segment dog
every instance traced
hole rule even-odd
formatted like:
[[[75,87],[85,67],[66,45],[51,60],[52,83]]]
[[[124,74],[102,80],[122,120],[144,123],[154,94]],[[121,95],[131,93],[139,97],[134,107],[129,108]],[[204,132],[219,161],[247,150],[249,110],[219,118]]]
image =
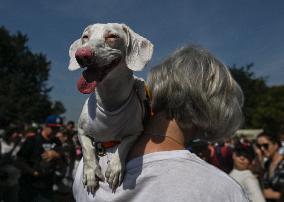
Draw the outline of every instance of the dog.
[[[144,82],[138,79],[133,76],[133,71],[137,71],[142,70],[152,57],[154,46],[150,41],[136,33],[125,24],[111,23],[105,24],[94,24],[86,27],[80,39],[76,40],[70,47],[69,52],[70,60],[68,69],[72,71],[81,68],[85,68],[77,84],[78,89],[81,93],[90,94],[83,107],[78,123],[78,136],[82,146],[83,156],[83,183],[88,192],[94,193],[100,182],[105,180],[98,162],[98,156],[106,143],[117,144],[117,148],[108,165],[105,175],[107,181],[110,187],[113,191],[122,183],[127,155],[129,150],[143,129],[143,118],[145,113],[145,109],[142,103],[146,98],[144,87]]]

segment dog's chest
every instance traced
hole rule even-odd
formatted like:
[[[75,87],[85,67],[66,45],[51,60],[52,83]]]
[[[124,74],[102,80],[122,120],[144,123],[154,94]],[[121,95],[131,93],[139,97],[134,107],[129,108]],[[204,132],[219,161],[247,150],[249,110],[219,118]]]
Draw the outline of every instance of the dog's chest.
[[[118,109],[114,111],[110,112],[105,110],[96,103],[95,96],[91,96],[88,101],[88,122],[85,129],[88,135],[93,137],[95,141],[100,141],[121,140],[124,136],[131,135],[137,135],[141,133],[143,129],[143,111],[142,106],[138,97],[136,93],[133,92],[129,99]]]

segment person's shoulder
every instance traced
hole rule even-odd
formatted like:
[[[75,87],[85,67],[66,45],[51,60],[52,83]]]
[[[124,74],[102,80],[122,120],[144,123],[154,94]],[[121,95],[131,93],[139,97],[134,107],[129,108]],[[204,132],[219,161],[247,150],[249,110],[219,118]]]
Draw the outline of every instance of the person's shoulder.
[[[220,201],[237,201],[239,202],[244,201],[248,201],[245,193],[241,186],[234,179],[224,172],[212,165],[199,158],[195,154],[189,153],[189,157],[185,164],[184,168],[184,172],[191,172],[192,174],[185,179],[188,184],[189,177],[191,181],[199,182],[194,184],[196,189],[200,189],[207,193],[211,196],[220,199]]]
[[[39,137],[38,136],[40,135],[36,134],[34,134],[26,136],[24,140],[24,144],[30,144],[37,140]]]
[[[189,165],[190,165],[192,172],[193,172],[197,173],[195,174],[202,173],[202,176],[198,175],[195,176],[200,178],[202,177],[206,179],[209,183],[209,181],[213,183],[221,189],[225,188],[226,189],[230,188],[231,187],[235,187],[239,188],[240,187],[238,183],[237,183],[227,174],[216,167],[206,162],[198,157],[194,154],[190,154],[190,157],[186,163]]]
[[[138,186],[147,183],[147,187],[153,187],[151,188],[159,187],[161,197],[167,197],[167,199],[173,199],[177,197],[182,201],[188,200],[190,197],[191,201],[221,201],[242,202],[247,201],[241,187],[231,178],[227,174],[205,162],[195,155],[185,150],[181,150],[177,151],[169,151],[157,152],[145,155],[144,156],[130,161],[127,166],[127,178],[132,179],[135,174],[139,173],[137,181]],[[172,192],[168,192],[169,188]]]
[[[147,169],[152,170],[159,169],[159,175],[161,176],[165,175],[165,178],[171,177],[171,174],[175,176],[175,178],[179,178],[183,181],[188,182],[187,180],[194,181],[194,180],[206,182],[211,183],[216,185],[216,188],[224,189],[233,188],[235,187],[239,189],[239,185],[229,176],[225,173],[217,168],[209,164],[190,152],[185,150],[180,151],[174,151],[158,152],[143,156],[143,161],[141,159],[140,162],[143,162],[143,169],[146,171]],[[134,164],[134,160],[131,164]],[[130,165],[131,168],[134,165]],[[138,161],[138,159],[135,160]]]
[[[181,175],[180,182],[186,187],[188,187],[194,191],[192,192],[198,192],[199,189],[203,193],[207,193],[210,197],[214,198],[214,201],[236,201],[240,202],[244,201],[248,201],[246,198],[245,193],[239,184],[227,174],[222,171],[214,166],[204,161],[194,154],[187,152],[187,158],[181,158],[178,164],[179,169],[176,173],[176,175]]]

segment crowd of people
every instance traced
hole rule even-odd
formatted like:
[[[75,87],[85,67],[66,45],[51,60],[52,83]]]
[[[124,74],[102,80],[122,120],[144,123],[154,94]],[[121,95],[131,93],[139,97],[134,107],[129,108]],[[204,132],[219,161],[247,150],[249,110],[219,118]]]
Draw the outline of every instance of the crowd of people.
[[[30,127],[25,130],[19,127],[12,127],[7,130],[1,135],[0,144],[0,201],[6,202],[29,201],[36,199],[40,201],[48,200],[57,202],[64,201],[73,202],[72,186],[77,165],[82,156],[80,144],[77,136],[74,122],[70,121],[64,125],[61,118],[57,122],[53,120],[59,117],[51,117],[42,128]],[[219,168],[236,180],[243,187],[250,199],[254,202],[260,202],[265,201],[270,202],[283,201],[284,191],[284,133],[274,135],[267,132],[263,132],[258,135],[256,139],[249,139],[245,136],[236,136],[223,141],[214,143],[203,141],[199,139],[193,140],[187,149],[198,156],[205,161]]]
[[[233,137],[217,143],[213,143],[197,140],[192,141],[188,149],[204,160],[224,171],[237,181],[243,188],[252,202],[280,202],[284,201],[284,155],[284,133],[274,134],[267,132],[262,132],[254,139],[250,139],[243,135]]]
[[[19,127],[13,126],[2,132],[0,143],[0,202],[10,202],[53,201],[74,201],[72,191],[72,187],[75,169],[81,157],[81,148],[76,133],[74,121],[67,122],[67,124],[63,124],[63,119],[59,116],[49,116],[45,124],[41,127]]]
[[[74,201],[72,190],[72,186],[76,169],[79,162],[82,156],[80,144],[77,136],[74,122],[70,121],[64,124],[62,118],[57,116],[50,116],[42,127],[29,127],[25,129],[18,127],[11,127],[2,133],[0,141],[0,202],[11,202],[52,201],[59,202],[66,201],[70,202]],[[243,188],[249,197],[254,202],[277,202],[284,201],[284,132],[275,135],[267,132],[263,132],[257,135],[256,139],[249,139],[245,136],[235,136],[222,141],[213,143],[196,139],[192,141],[187,149],[194,153],[202,159],[225,172],[237,181]]]

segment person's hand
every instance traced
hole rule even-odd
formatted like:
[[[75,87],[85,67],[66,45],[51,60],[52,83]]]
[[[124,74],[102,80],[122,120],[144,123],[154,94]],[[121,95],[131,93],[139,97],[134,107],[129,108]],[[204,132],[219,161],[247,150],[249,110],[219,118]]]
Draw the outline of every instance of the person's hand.
[[[281,195],[281,193],[273,190],[274,189],[268,188],[263,190],[263,195],[264,193],[265,198],[270,199],[280,199]]]
[[[253,147],[258,159],[262,164],[263,162],[264,157],[263,153],[260,148],[259,148],[255,145],[253,145]]]
[[[262,149],[258,148],[254,143],[253,148],[258,157],[262,157],[263,155],[261,150]]]
[[[57,152],[53,150],[48,150],[50,151],[46,151],[41,155],[42,159],[43,159],[48,162],[54,159],[59,157],[60,156],[58,152],[57,154]]]

